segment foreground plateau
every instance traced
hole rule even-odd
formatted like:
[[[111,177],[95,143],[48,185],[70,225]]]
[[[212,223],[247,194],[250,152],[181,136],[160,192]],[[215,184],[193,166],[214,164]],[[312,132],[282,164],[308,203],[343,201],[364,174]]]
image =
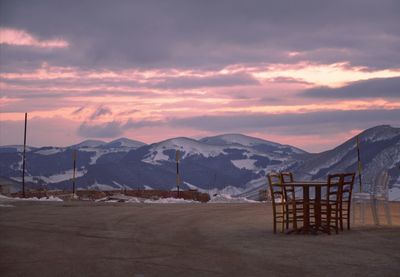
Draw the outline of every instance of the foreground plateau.
[[[2,276],[291,276],[295,275],[304,276],[397,276],[400,269],[400,203],[391,203],[393,225],[372,226],[370,220],[364,225],[356,224],[352,230],[335,235],[297,235],[273,234],[271,206],[267,203],[215,204],[162,204],[100,203],[79,201],[59,202],[40,202],[3,200],[0,206],[0,271]]]

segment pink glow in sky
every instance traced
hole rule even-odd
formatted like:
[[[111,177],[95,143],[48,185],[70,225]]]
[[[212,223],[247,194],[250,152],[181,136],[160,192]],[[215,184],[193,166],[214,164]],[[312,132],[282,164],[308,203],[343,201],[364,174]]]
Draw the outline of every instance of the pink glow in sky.
[[[345,3],[310,13],[310,3],[304,2],[304,7],[297,7],[298,14],[284,13],[282,21],[275,18],[274,10],[293,9],[288,3],[258,3],[243,11],[240,3],[232,2],[230,13],[218,4],[211,6],[190,1],[183,6],[178,2],[172,1],[171,6],[165,9],[150,3],[139,5],[133,1],[117,5],[93,3],[93,14],[89,16],[67,5],[62,12],[50,2],[44,0],[42,5],[35,6],[30,17],[23,16],[32,6],[28,3],[8,3],[3,5],[0,24],[0,121],[0,145],[22,144],[24,111],[29,113],[28,144],[36,146],[51,145],[68,146],[84,139],[110,140],[123,136],[149,143],[180,136],[197,138],[224,133],[240,133],[295,146],[311,152],[326,150],[343,142],[364,129],[382,124],[400,125],[400,58],[397,52],[400,35],[395,26],[400,25],[398,16],[392,11],[390,2],[384,1],[377,6],[365,5],[364,9],[377,12],[373,21],[363,17],[365,10],[358,7],[351,14],[343,10]]]

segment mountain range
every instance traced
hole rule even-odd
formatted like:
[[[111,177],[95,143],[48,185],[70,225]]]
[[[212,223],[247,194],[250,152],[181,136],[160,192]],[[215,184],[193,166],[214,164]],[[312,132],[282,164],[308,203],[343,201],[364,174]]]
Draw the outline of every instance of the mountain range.
[[[183,187],[209,191],[224,190],[233,194],[255,198],[260,188],[265,187],[266,182],[265,175],[271,171],[291,170],[297,179],[324,179],[328,173],[357,171],[357,150],[355,137],[330,150],[319,153],[310,153],[295,147],[239,134],[225,134],[197,140],[183,137],[174,138],[152,144],[148,144],[125,138],[121,138],[107,143],[99,140],[88,140],[66,147],[27,147],[25,181],[32,187],[45,186],[58,189],[71,189],[72,179],[73,151],[77,153],[76,185],[80,188],[100,189],[133,188],[152,188],[171,189],[175,187],[176,177],[176,150],[180,153],[179,165]],[[359,134],[359,138],[363,171],[363,184],[368,189],[375,176],[384,169],[388,170],[391,177],[390,186],[396,193],[400,191],[400,128],[395,128],[388,125],[381,125],[366,130]],[[22,162],[22,145],[0,146],[0,177],[21,182]]]

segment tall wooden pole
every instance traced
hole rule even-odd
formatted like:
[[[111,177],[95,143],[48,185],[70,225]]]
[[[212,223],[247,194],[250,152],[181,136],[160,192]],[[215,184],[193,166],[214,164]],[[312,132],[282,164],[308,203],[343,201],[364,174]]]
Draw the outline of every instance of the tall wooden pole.
[[[74,148],[73,153],[73,185],[72,190],[74,196],[75,194],[75,187],[76,171],[76,151]]]
[[[25,119],[24,136],[24,140],[23,153],[23,157],[22,174],[22,186],[23,198],[25,198],[25,172],[26,154],[26,141],[27,123],[27,113],[25,113]]]
[[[359,191],[362,192],[362,171],[360,155],[360,150],[359,135],[356,136],[357,150],[358,167],[359,179]]]
[[[179,161],[180,157],[179,154],[180,156],[179,150],[176,150],[176,182],[178,198],[180,197],[180,192],[179,187],[180,183],[179,168]]]

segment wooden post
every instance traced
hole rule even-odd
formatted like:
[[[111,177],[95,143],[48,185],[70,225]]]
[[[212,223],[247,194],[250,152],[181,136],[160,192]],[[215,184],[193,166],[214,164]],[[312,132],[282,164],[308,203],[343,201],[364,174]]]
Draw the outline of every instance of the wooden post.
[[[75,187],[76,171],[76,157],[77,159],[76,149],[74,149],[73,152],[73,179],[72,186],[73,184],[72,189],[73,195],[75,195]]]
[[[26,154],[26,141],[27,123],[27,113],[25,113],[25,120],[24,135],[24,139],[23,154],[22,177],[22,186],[23,198],[27,197],[26,196],[25,193],[25,172]]]
[[[362,171],[360,155],[359,139],[359,135],[356,136],[357,151],[358,165],[359,181],[359,191],[362,192]]]
[[[178,199],[180,196],[179,186],[180,184],[179,167],[179,163],[180,155],[179,150],[176,150],[176,178],[177,194]]]

